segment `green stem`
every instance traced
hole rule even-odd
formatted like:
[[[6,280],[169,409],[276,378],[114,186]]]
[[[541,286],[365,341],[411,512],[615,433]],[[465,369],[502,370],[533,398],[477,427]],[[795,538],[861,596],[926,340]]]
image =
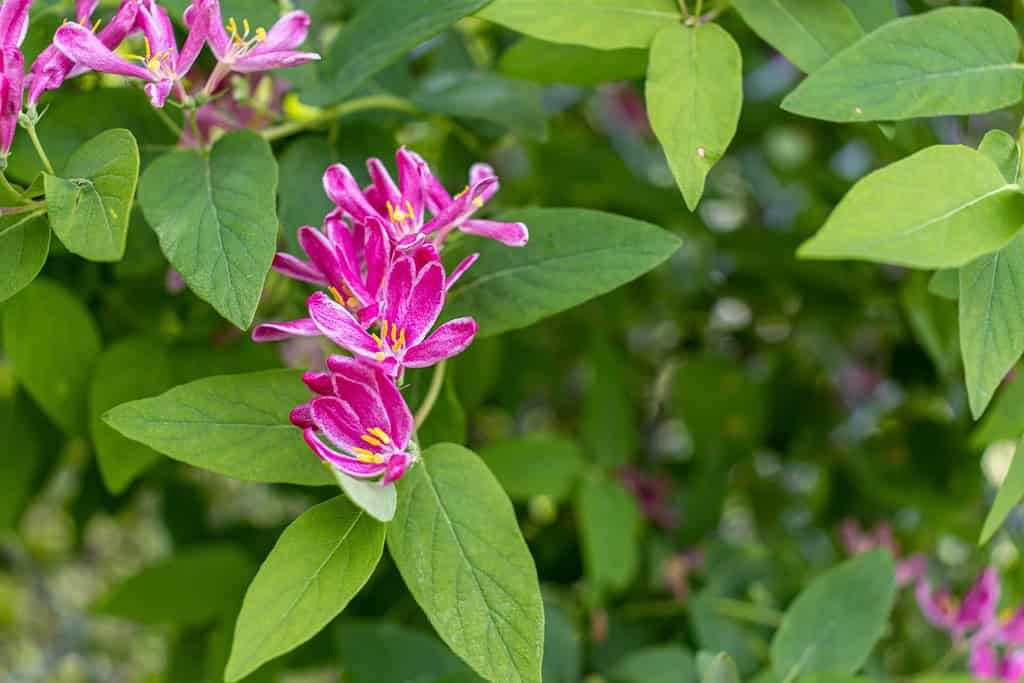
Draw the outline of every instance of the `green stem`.
[[[15,196],[20,196],[23,191],[14,187],[7,178],[5,173],[0,173],[0,188],[6,191]]]
[[[781,625],[783,614],[777,610],[766,606],[753,604],[728,598],[717,598],[712,600],[712,608],[721,615],[733,619],[775,628]]]
[[[208,150],[205,142],[202,136],[198,121],[197,108],[193,107],[190,111],[189,116],[192,132],[195,138],[200,151],[204,157],[208,155]]]
[[[418,429],[425,421],[429,416],[434,406],[442,388],[445,375],[446,360],[442,360],[436,366],[426,395],[416,413],[414,421],[414,429]]]
[[[28,134],[37,154],[47,173],[51,175],[56,175],[54,168],[46,154],[37,134],[35,123],[30,123],[24,126]]]
[[[160,120],[164,123],[166,127],[180,139],[184,132],[183,128],[175,122],[171,118],[164,110],[163,108],[157,107],[153,107],[152,109],[157,115]]]
[[[687,5],[686,0],[678,0],[678,4],[683,17],[686,19],[690,16]]]
[[[405,99],[389,95],[374,95],[348,101],[334,106],[325,110],[316,116],[304,121],[294,121],[265,129],[262,134],[267,141],[274,141],[304,131],[353,113],[374,109],[387,109],[410,113],[414,113],[418,110],[412,103]]]
[[[698,21],[699,22],[702,12],[703,0],[696,0],[696,8],[694,14]]]

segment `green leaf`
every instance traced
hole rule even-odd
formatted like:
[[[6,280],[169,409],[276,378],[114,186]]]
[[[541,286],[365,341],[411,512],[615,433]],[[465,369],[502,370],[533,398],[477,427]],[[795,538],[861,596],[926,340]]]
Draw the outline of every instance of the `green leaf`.
[[[620,483],[594,471],[583,480],[577,498],[577,511],[585,569],[588,577],[600,595],[620,592],[629,586],[636,576],[638,568],[638,549],[641,520],[635,499]]]
[[[299,227],[307,225],[318,226],[322,224],[325,216],[336,207],[323,191],[322,177],[326,168],[337,160],[326,137],[317,135],[304,135],[296,139],[284,148],[279,157],[279,172],[278,207],[283,237],[293,253],[301,253],[296,232]]]
[[[701,683],[740,683],[739,675],[734,663],[727,653],[722,652],[716,656],[711,657],[710,661],[702,668]]]
[[[525,222],[530,230],[530,242],[523,248],[510,248],[489,239],[468,237],[461,239],[453,259],[475,252],[482,254],[480,260],[452,290],[445,311],[446,317],[473,315],[479,325],[478,338],[527,326],[626,284],[662,263],[678,249],[680,242],[678,238],[653,225],[632,219],[596,211],[571,209],[530,209],[503,216],[503,220]]]
[[[982,531],[979,540],[979,545],[987,543],[999,528],[1013,509],[1024,497],[1024,438],[1018,444],[1009,468],[1000,486],[991,508],[984,522]]]
[[[345,620],[338,624],[336,641],[341,663],[345,672],[345,680],[351,683],[394,683],[433,682],[446,675],[471,673],[468,667],[435,637],[415,629],[384,621]],[[402,656],[390,657],[380,657],[382,651],[402,652]]]
[[[929,355],[939,372],[944,376],[949,376],[958,371],[960,363],[960,348],[956,306],[950,302],[933,296],[927,291],[924,278],[913,276],[908,278],[901,292],[901,300],[913,333],[916,339]],[[957,274],[958,270],[949,271]]]
[[[393,519],[397,506],[397,493],[394,485],[381,486],[379,482],[355,478],[335,468],[330,469],[342,490],[351,502],[358,508],[364,511],[373,519],[383,522],[388,522]]]
[[[111,129],[89,140],[72,154],[62,172],[64,177],[45,175],[45,185],[47,212],[54,231],[69,251],[92,261],[119,261],[124,255],[131,210],[139,174],[139,152],[134,136],[126,129]]]
[[[33,281],[42,269],[48,257],[51,237],[51,229],[45,218],[35,213],[0,216],[0,303],[16,294]]]
[[[1008,106],[1020,100],[1024,69],[1017,61],[1019,42],[1016,30],[1006,18],[994,11],[982,8],[953,7],[891,21],[847,48],[805,79],[782,103],[783,108],[798,115],[838,122],[899,120],[918,117],[981,113]]]
[[[996,164],[1007,183],[1017,183],[1020,166],[1020,150],[1015,139],[1004,131],[995,129],[987,132],[978,147],[978,151],[986,156]]]
[[[547,602],[544,609],[545,618],[544,623],[545,630],[542,680],[546,683],[578,683],[582,677],[582,657],[579,634],[562,609]]]
[[[595,85],[607,82],[637,79],[645,74],[647,62],[647,51],[639,49],[601,50],[579,46],[554,43],[528,37],[520,40],[502,54],[496,69],[505,76],[543,83],[562,83],[578,85]]]
[[[3,493],[0,497],[0,531],[14,528],[22,509],[32,492],[34,480],[39,467],[44,463],[45,446],[40,436],[36,422],[24,395],[17,393],[13,397],[0,399],[0,434],[4,434],[4,453],[0,460],[0,479],[3,483]]]
[[[666,26],[681,21],[679,7],[671,0],[544,0],[495,0],[476,16],[534,37],[553,42],[579,45],[604,50],[627,48],[648,48],[658,31]]]
[[[929,281],[928,286],[928,292],[934,295],[952,301],[959,299],[959,280],[960,274],[958,268],[947,268],[935,272]]]
[[[1005,247],[997,252],[983,256],[960,269],[959,319],[960,343],[964,364],[970,409],[975,419],[979,418],[989,403],[997,387],[1024,352],[1024,311],[1020,304],[1024,291],[1024,235],[1019,235]]]
[[[611,680],[617,683],[696,683],[698,679],[696,666],[693,657],[689,651],[680,645],[666,644],[638,650],[629,654],[614,667],[610,673]]]
[[[154,396],[173,386],[173,373],[167,349],[158,342],[147,338],[136,337],[123,340],[104,350],[97,360],[91,382],[89,395],[90,431],[100,472],[109,490],[116,494],[123,492],[135,478],[160,458],[160,454],[139,442],[128,439],[103,422],[101,417],[108,410],[127,401]]]
[[[410,98],[423,111],[491,122],[529,139],[544,140],[548,137],[547,117],[541,99],[541,89],[537,85],[509,79],[490,73],[448,71],[423,79],[418,90]]]
[[[840,0],[734,0],[734,5],[745,22],[762,38],[780,51],[796,66],[806,73],[811,73],[826,63],[836,54],[862,37],[864,32],[852,11]]]
[[[407,586],[437,631],[450,648],[489,681],[505,683],[540,683],[544,628],[543,609],[535,566],[518,527],[513,508],[493,475],[475,454],[455,444],[439,444],[424,451],[421,461],[399,480],[399,508],[388,534],[388,548]]]
[[[930,147],[872,173],[858,182],[842,200],[816,235],[802,245],[798,253],[803,258],[858,259],[930,269],[961,266],[984,254],[998,250],[1009,242],[1024,223],[1024,198],[1017,185],[1007,183],[993,162],[973,149],[957,145],[941,145]]]
[[[854,673],[862,666],[885,629],[895,593],[895,579],[893,561],[887,550],[877,550],[854,557],[814,579],[789,607],[772,642],[772,668],[787,680],[801,674],[819,672]]]
[[[229,615],[230,611],[236,608],[239,600],[253,574],[254,567],[248,556],[235,545],[220,544],[181,550],[163,562],[149,567],[115,587],[92,608],[97,612],[149,624],[171,624],[179,626],[204,625]]]
[[[605,466],[615,466],[622,465],[632,460],[637,446],[638,421],[635,412],[636,403],[632,399],[627,380],[628,360],[605,340],[598,340],[593,344],[589,354],[592,373],[592,381],[583,399],[580,420],[580,427],[587,456],[591,460]]]
[[[312,453],[302,439],[301,431],[289,422],[289,413],[294,407],[310,399],[309,391],[301,381],[301,372],[289,370],[271,370],[246,374],[210,377],[177,387],[157,397],[122,404],[107,413],[103,419],[120,433],[176,460],[241,480],[308,485],[325,485],[334,482],[329,469]]]
[[[396,61],[410,50],[443,30],[460,19],[487,5],[490,0],[380,0],[365,5],[352,21],[348,23],[334,41],[325,57],[320,73],[324,75],[325,82],[311,92],[303,94],[303,101],[313,104],[322,105],[340,101],[348,96],[375,74]]]
[[[246,593],[236,627],[233,645],[225,676],[228,683],[239,680],[267,661],[291,650],[311,638],[339,614],[367,582],[377,565],[383,550],[385,527],[340,496],[311,508],[287,527],[266,559]]]
[[[971,437],[971,444],[973,448],[980,449],[995,441],[1006,440],[1017,440],[1024,432],[1024,376],[1013,379],[1003,390],[999,392],[985,419],[974,432]]]
[[[275,201],[277,184],[277,166],[269,144],[252,131],[237,131],[223,136],[214,146],[208,159],[191,150],[179,150],[160,157],[143,173],[138,196],[146,218],[158,236],[164,253],[192,290],[237,327],[244,329],[251,324],[275,250],[278,230]]]
[[[566,500],[581,475],[584,461],[579,448],[573,441],[555,435],[534,434],[524,438],[494,443],[483,449],[480,455],[513,501],[525,502],[536,496],[548,496],[557,501]]]
[[[71,436],[85,432],[88,387],[93,367],[101,347],[101,340],[95,323],[86,307],[64,288],[48,280],[40,279],[22,291],[5,305],[3,312],[4,349],[14,375],[50,419]]]
[[[843,0],[860,24],[864,32],[868,33],[899,17],[896,12],[893,0]]]
[[[728,33],[716,24],[708,24],[693,28],[676,23],[658,32],[651,49],[646,86],[646,99],[651,125],[666,154],[669,165],[691,211],[695,209],[703,193],[707,173],[724,154],[736,131],[742,104],[742,61],[739,47]]]

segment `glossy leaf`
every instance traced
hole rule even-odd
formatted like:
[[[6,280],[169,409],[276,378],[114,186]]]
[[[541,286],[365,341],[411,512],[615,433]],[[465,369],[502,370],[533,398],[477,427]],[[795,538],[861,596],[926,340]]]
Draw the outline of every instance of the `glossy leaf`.
[[[408,588],[444,641],[480,674],[492,682],[540,683],[544,627],[543,609],[535,566],[518,526],[512,506],[495,478],[475,454],[455,444],[440,444],[424,451],[421,462],[399,479],[399,508],[388,534],[388,548]]]
[[[839,204],[816,235],[799,248],[799,256],[830,259],[858,259],[923,268],[939,268],[961,266],[984,254],[995,251],[1007,244],[1024,224],[1024,197],[1016,184],[1007,183],[993,162],[973,149],[956,145],[930,147],[872,173],[858,182]]]
[[[620,483],[603,475],[594,473],[584,479],[577,495],[577,512],[586,573],[600,594],[615,593],[624,590],[635,578],[638,568],[640,516],[635,499]]]
[[[49,254],[51,237],[51,228],[44,217],[31,213],[5,216],[0,217],[0,302],[9,299],[31,283],[43,268]]]
[[[146,218],[159,237],[165,255],[193,291],[239,328],[245,329],[251,324],[275,250],[278,227],[276,213],[277,165],[268,143],[250,130],[226,134],[214,146],[208,159],[191,150],[179,150],[160,157],[143,173],[138,195]]]
[[[836,54],[862,37],[864,32],[853,12],[840,0],[734,0],[734,5],[742,18],[757,34],[785,55],[793,64],[806,73],[811,73],[823,65]]]
[[[309,509],[285,529],[249,587],[239,614],[230,658],[225,674],[228,683],[239,680],[267,661],[293,649],[313,636],[338,615],[367,582],[379,562],[383,550],[385,526],[375,521],[344,498],[340,496]]]
[[[301,431],[289,422],[289,413],[295,406],[309,400],[309,390],[302,384],[300,371],[272,370],[245,374],[210,377],[177,387],[159,396],[123,404],[109,411],[103,419],[123,435],[170,457],[188,464],[242,480],[313,485],[333,484],[333,478],[329,470],[309,449],[302,439]]]
[[[49,219],[54,231],[69,251],[93,261],[118,261],[124,256],[128,229],[139,173],[139,151],[134,136],[126,129],[111,129],[89,140],[72,154],[59,177],[47,174],[45,178],[46,204]]]
[[[578,85],[594,85],[607,82],[637,79],[645,74],[647,62],[647,51],[638,49],[601,50],[574,45],[560,44],[527,37],[520,40],[502,54],[497,66],[498,71],[507,77],[529,80],[542,83],[564,83]]]
[[[579,448],[574,442],[559,436],[543,434],[534,434],[523,438],[494,443],[483,449],[480,455],[513,501],[525,502],[536,496],[548,496],[557,502],[566,499],[576,484],[582,472],[584,461]]]
[[[1024,438],[1018,444],[1012,460],[986,518],[980,535],[979,544],[984,544],[988,542],[1013,510],[1024,497]]]
[[[736,131],[742,104],[742,61],[739,47],[728,33],[716,24],[706,24],[696,28],[674,24],[658,32],[651,49],[646,86],[646,99],[651,125],[664,150],[675,178],[691,211],[695,209],[704,191],[705,177],[712,167],[724,155]]]
[[[451,291],[444,314],[448,319],[471,314],[479,324],[478,338],[524,327],[621,286],[659,265],[679,248],[678,238],[648,223],[596,211],[568,209],[529,209],[501,217],[526,223],[531,233],[528,246],[513,249],[493,241],[477,238],[462,238],[452,260],[472,252],[481,252],[480,260]]]
[[[668,25],[681,21],[679,7],[671,0],[592,0],[582,3],[575,0],[495,0],[476,16],[539,39],[606,50],[624,48],[648,48],[658,31]]]
[[[891,21],[841,52],[801,83],[782,103],[783,109],[802,116],[839,122],[900,120],[917,117],[980,113],[1008,106],[1020,100],[1024,68],[1016,63],[1020,46],[1016,30],[1006,18],[991,9],[952,7]]]

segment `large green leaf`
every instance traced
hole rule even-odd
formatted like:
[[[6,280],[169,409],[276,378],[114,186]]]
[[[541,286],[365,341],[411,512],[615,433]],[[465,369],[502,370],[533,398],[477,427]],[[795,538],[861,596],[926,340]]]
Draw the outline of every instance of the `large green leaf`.
[[[15,376],[50,419],[69,434],[79,435],[85,431],[88,386],[94,364],[101,348],[101,341],[95,322],[82,302],[61,286],[47,280],[39,279],[6,303],[3,312],[4,351]]]
[[[724,154],[736,131],[742,104],[742,60],[739,48],[730,35],[715,23],[691,28],[678,23],[662,29],[657,35],[651,48],[646,87],[646,98],[651,125],[664,150],[673,173],[689,208],[694,210],[703,194],[706,176],[712,167]]]
[[[1007,183],[992,160],[972,149],[955,144],[930,147],[872,173],[857,183],[838,205],[819,232],[799,249],[800,256],[830,259],[860,259],[929,269],[961,266],[984,254],[996,251],[1009,242],[1024,223],[1024,197],[1016,184]]]
[[[983,544],[988,542],[1006,519],[1012,510],[1024,497],[1024,438],[1018,444],[1009,468],[1000,486],[995,499],[985,520],[978,544]]]
[[[601,595],[620,592],[629,586],[636,576],[639,563],[639,535],[641,520],[635,499],[620,483],[595,471],[583,480],[578,492],[576,501],[584,563],[588,579],[593,582],[595,590]]]
[[[100,472],[108,488],[115,493],[120,493],[141,473],[161,457],[157,452],[138,442],[128,439],[103,422],[101,418],[106,411],[122,403],[159,394],[173,385],[173,373],[167,348],[149,338],[137,337],[124,340],[104,350],[98,358],[92,377],[89,396],[90,430]]]
[[[481,675],[496,683],[540,683],[544,628],[543,609],[535,566],[517,524],[513,508],[497,481],[477,455],[455,444],[439,444],[424,451],[421,461],[399,481],[399,508],[388,534],[388,548],[409,589],[443,640]]]
[[[837,122],[898,120],[916,117],[980,113],[1008,106],[1020,100],[1024,68],[1017,64],[1019,41],[1016,29],[1004,16],[990,9],[956,7],[941,9],[892,21],[850,46],[813,73],[782,102],[783,109],[800,115]]]
[[[665,26],[682,21],[678,5],[672,0],[495,0],[487,8],[478,13],[479,17],[543,40],[579,45],[598,49],[645,48],[650,45],[656,33]]]
[[[397,60],[410,50],[462,18],[487,5],[491,0],[379,0],[372,3],[365,3],[363,8],[343,30],[332,44],[320,71],[325,80],[316,89],[303,94],[303,100],[319,105],[340,101],[352,93],[372,76]]]
[[[234,545],[220,544],[181,550],[166,560],[146,569],[116,586],[93,607],[95,611],[148,624],[203,625],[228,616],[230,611],[235,609],[254,570],[253,564],[246,554]]]
[[[979,144],[978,151],[988,157],[996,164],[1006,181],[1012,183],[1018,182],[1018,178],[1020,170],[1020,149],[1015,139],[1003,130],[993,129],[986,133]]]
[[[995,399],[985,418],[971,436],[971,445],[975,448],[980,449],[995,441],[1004,440],[1017,440],[1024,432],[1024,376],[1018,376],[996,395]]]
[[[434,636],[418,630],[386,621],[355,621],[343,620],[336,629],[336,642],[347,683],[435,683],[439,678],[449,675],[472,675],[468,667]],[[401,657],[381,657],[380,652],[387,650],[402,652]]]
[[[504,220],[523,221],[530,229],[530,241],[526,247],[510,248],[494,241],[481,238],[461,238],[456,258],[475,251],[481,254],[480,260],[452,290],[445,311],[447,318],[472,314],[479,326],[478,336],[482,337],[524,327],[614,289],[636,278],[660,264],[679,248],[679,239],[656,226],[632,219],[596,211],[571,209],[528,209],[504,216]]]
[[[143,174],[138,195],[146,218],[158,236],[164,253],[192,290],[238,327],[245,329],[251,324],[275,250],[278,228],[275,201],[278,175],[276,162],[268,143],[252,131],[238,131],[226,135],[217,142],[207,158],[192,150],[179,150],[160,157]]]
[[[616,664],[610,673],[611,680],[617,683],[697,683],[698,679],[697,669],[692,654],[685,648],[679,645],[668,644],[639,649],[629,654]]]
[[[246,374],[211,377],[177,387],[157,397],[130,402],[114,408],[103,417],[106,422],[124,435],[176,460],[242,480],[313,485],[333,484],[330,470],[306,447],[299,430],[289,422],[289,412],[310,398],[299,371],[272,370]]]
[[[983,413],[1000,383],[1024,352],[1024,309],[1020,308],[1024,296],[1024,235],[1018,235],[1005,247],[997,252],[980,257],[960,270],[959,320],[960,340],[971,412],[976,419]]]
[[[239,680],[267,661],[293,649],[313,636],[338,615],[367,582],[379,562],[383,550],[385,526],[375,521],[340,495],[309,509],[284,531],[248,589],[237,622],[234,641],[225,676],[228,682]]]
[[[823,65],[837,53],[862,37],[864,32],[851,10],[840,0],[734,0],[734,5],[744,20],[757,34],[784,54],[793,64],[806,73],[811,73]]]
[[[893,0],[842,0],[854,15],[865,32],[871,32],[888,22],[898,17]]]
[[[895,578],[893,560],[888,551],[877,550],[854,557],[814,579],[789,607],[772,642],[772,668],[788,681],[798,675],[819,672],[854,673],[862,666],[885,629],[895,593]]]
[[[629,80],[642,77],[646,71],[647,59],[646,49],[601,50],[573,45],[554,43],[527,37],[520,40],[502,54],[497,66],[498,71],[506,76],[544,83],[566,83],[580,85],[594,85],[611,81]]]
[[[48,257],[51,238],[51,229],[45,218],[36,213],[0,216],[0,302],[7,300],[32,282],[42,269]]]
[[[63,177],[45,174],[46,205],[50,222],[55,232],[69,251],[94,261],[118,261],[124,256],[128,227],[138,178],[140,161],[138,147],[132,133],[125,129],[110,129],[89,140],[72,154],[62,172]]]
[[[582,677],[582,657],[580,637],[575,628],[561,608],[550,603],[545,603],[545,632],[542,680],[546,683],[578,683]]]
[[[45,461],[46,449],[27,399],[23,394],[16,393],[10,397],[0,397],[0,434],[4,434],[4,453],[0,460],[0,479],[3,483],[3,493],[0,497],[0,532],[14,527],[24,505],[32,493],[36,472]]]
[[[543,434],[534,434],[521,439],[504,441],[492,444],[482,450],[480,455],[497,478],[512,500],[524,502],[541,495],[548,496],[557,501],[566,499],[577,482],[582,471],[584,461],[579,448],[574,442],[559,436]]]
[[[453,116],[486,121],[499,125],[527,138],[542,140],[548,136],[547,117],[541,99],[540,86],[516,80],[510,80],[491,73],[447,71],[422,80],[419,88],[410,98],[423,111],[446,114]]]

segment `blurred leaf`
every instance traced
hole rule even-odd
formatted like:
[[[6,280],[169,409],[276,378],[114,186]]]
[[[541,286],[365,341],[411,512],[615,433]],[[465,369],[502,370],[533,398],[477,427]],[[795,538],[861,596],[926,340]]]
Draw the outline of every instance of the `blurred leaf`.
[[[706,663],[700,666],[701,670],[701,683],[740,683],[739,675],[735,665],[727,653],[724,652],[714,656],[708,654]],[[701,653],[698,661],[700,664],[705,653]]]
[[[49,254],[51,235],[51,229],[45,218],[34,213],[0,216],[0,302],[9,299],[31,283],[43,268]]]
[[[520,439],[497,442],[489,445],[480,451],[480,455],[513,501],[526,502],[536,496],[548,496],[557,501],[565,500],[572,491],[583,469],[584,460],[579,448],[573,441],[554,435],[536,433]]]
[[[468,237],[460,239],[453,260],[475,251],[481,254],[480,260],[452,289],[445,311],[447,318],[472,315],[479,325],[478,338],[523,327],[582,303],[631,281],[660,264],[679,248],[680,242],[677,237],[655,226],[631,219],[595,211],[572,209],[527,209],[503,216],[502,220],[525,222],[530,230],[530,244],[520,248],[510,248],[495,241]]]
[[[982,255],[998,250],[1009,242],[1024,223],[1024,198],[1015,185],[1006,182],[993,162],[974,150],[956,144],[930,147],[872,173],[858,182],[842,200],[816,235],[802,245],[798,253],[803,258],[858,259],[930,269],[961,266]]]
[[[573,0],[495,0],[476,16],[542,40],[579,45],[604,50],[624,48],[648,48],[659,29],[682,20],[679,9],[671,0],[600,0],[584,3]]]
[[[110,409],[128,401],[154,396],[173,386],[173,374],[167,349],[154,339],[140,337],[132,337],[121,341],[105,349],[98,358],[92,376],[89,393],[89,426],[99,468],[108,489],[116,494],[123,492],[135,478],[160,458],[160,454],[140,443],[126,438],[102,421],[103,414]]]
[[[998,167],[1006,182],[1011,183],[1017,182],[1020,168],[1020,150],[1015,139],[1004,131],[996,129],[986,132],[977,150],[992,160]]]
[[[392,485],[381,486],[379,481],[361,479],[351,476],[336,468],[331,467],[331,471],[345,495],[356,507],[364,511],[375,520],[387,523],[393,519],[397,506],[397,496],[396,487]]]
[[[637,504],[632,495],[619,482],[595,471],[582,481],[577,497],[577,512],[580,529],[580,537],[587,577],[594,585],[595,590],[601,597],[625,590],[635,578],[638,570],[639,536],[641,520]]]
[[[864,31],[868,33],[880,27],[886,23],[898,17],[893,0],[843,0],[850,10],[854,14]]]
[[[807,586],[790,606],[772,643],[772,666],[777,673],[788,678],[804,673],[825,672],[854,673],[863,665],[885,629],[895,594],[895,581],[893,559],[887,550],[875,550],[855,557],[820,575]]]
[[[48,280],[39,279],[4,305],[3,329],[4,349],[14,375],[49,418],[71,436],[85,432],[87,422],[86,411],[88,387],[94,364],[101,348],[101,340],[93,318],[83,303],[62,287]],[[59,324],[59,334],[54,326]]]
[[[693,440],[697,452],[714,454],[723,452],[734,453],[743,452],[760,438],[763,427],[765,409],[761,390],[744,371],[742,366],[713,356],[698,356],[687,359],[679,370],[674,383],[674,405],[676,414],[684,420]]]
[[[399,482],[399,509],[388,533],[388,548],[408,588],[446,644],[482,675],[492,681],[540,683],[543,642],[543,608],[534,562],[519,529],[513,508],[496,480],[477,455],[455,444],[439,444],[426,450],[418,466],[411,468]]]
[[[589,459],[604,466],[622,465],[633,460],[637,446],[638,421],[635,413],[636,405],[627,383],[628,361],[607,342],[600,339],[592,345],[589,356],[592,369],[592,381],[583,399],[580,425],[586,454]]]
[[[136,204],[132,209],[127,236],[125,253],[123,259],[114,266],[115,275],[120,279],[125,278],[138,278],[155,274],[159,271],[167,271],[167,261],[161,250],[157,236],[146,222],[144,218],[140,207]]]
[[[165,155],[154,162],[142,176],[139,189],[139,200],[147,220],[159,237],[163,251],[194,292],[240,329],[246,329],[251,323],[275,252],[278,229],[276,213],[277,163],[267,142],[251,131],[237,131],[220,138],[206,159],[194,150],[179,150]]]
[[[45,175],[46,206],[49,219],[54,231],[69,251],[92,261],[119,261],[124,255],[131,210],[139,174],[139,154],[136,142],[130,131],[123,129],[111,129],[89,140],[72,154],[62,172],[65,177]]]
[[[934,272],[928,284],[928,291],[934,295],[949,300],[954,301],[959,298],[959,269],[953,268],[948,268]]]
[[[302,439],[301,431],[289,422],[289,413],[293,408],[309,399],[309,391],[301,381],[301,371],[271,370],[246,374],[210,377],[177,387],[157,397],[121,404],[104,415],[104,421],[122,434],[172,458],[188,464],[242,480],[307,485],[322,485],[334,483],[329,470],[309,449]]]
[[[971,445],[978,450],[993,442],[1001,440],[1017,440],[1024,432],[1024,376],[1014,378],[1002,391],[998,393],[985,419],[974,432],[971,438]]]
[[[438,639],[421,631],[385,621],[350,621],[346,620],[337,625],[335,640],[347,683],[433,683],[436,678],[454,674],[472,674],[469,668]],[[381,657],[381,652],[397,652],[402,656]]]
[[[17,394],[9,398],[0,398],[0,434],[4,435],[5,450],[0,460],[0,479],[3,483],[3,493],[0,497],[0,531],[14,528],[24,505],[31,494],[36,473],[44,461],[44,446],[37,432],[37,427],[24,396]]]
[[[383,550],[385,526],[374,520],[340,496],[311,508],[287,527],[261,567],[246,594],[239,617],[225,678],[229,683],[239,680],[266,662],[297,647],[317,633],[340,613],[367,582],[379,562]]]
[[[689,616],[700,648],[715,651],[725,650],[729,652],[739,666],[748,673],[752,670],[756,670],[761,656],[761,649],[765,647],[752,633],[748,627],[718,613],[714,606],[717,595],[717,588],[708,588],[689,600]]]
[[[317,227],[322,226],[325,216],[336,207],[323,191],[322,178],[325,171],[336,159],[328,141],[324,136],[304,135],[289,143],[279,155],[278,210],[284,238],[292,253],[301,254],[296,235],[297,228],[307,225]]]
[[[535,84],[504,78],[490,73],[450,71],[429,76],[421,81],[419,89],[409,97],[423,111],[486,121],[497,124],[530,139],[543,140],[548,136],[547,118],[541,100],[541,88]]]
[[[365,7],[346,25],[325,56],[320,72],[326,80],[311,92],[304,93],[302,99],[309,104],[323,105],[341,101],[366,82],[372,76],[400,58],[410,50],[443,30],[460,19],[488,4],[489,0],[378,0]]]
[[[997,495],[985,520],[978,544],[984,544],[988,542],[1006,519],[1012,510],[1024,497],[1024,438],[1018,444],[1012,460],[1004,479],[1000,485]]]
[[[933,296],[926,288],[926,281],[919,277],[910,277],[903,288],[901,299],[916,340],[925,349],[938,371],[943,375],[951,375],[958,369],[960,353],[956,307],[951,302]]]
[[[1020,46],[1016,30],[1006,18],[994,11],[982,8],[952,7],[891,21],[842,52],[805,79],[782,103],[783,108],[798,115],[838,122],[899,120],[917,117],[981,113],[1011,105],[1020,100],[1024,73],[1016,64]]]
[[[582,675],[582,656],[579,636],[562,609],[547,602],[544,607],[544,647],[542,679],[544,683],[579,683]]]
[[[840,0],[735,0],[733,4],[745,22],[762,38],[780,51],[793,64],[806,73],[811,73],[827,62],[836,54],[862,37],[864,32],[853,12]]]
[[[104,615],[115,616],[148,624],[172,624],[178,626],[203,625],[231,615],[253,574],[254,566],[247,556],[236,546],[229,544],[217,544],[207,546],[182,549],[163,562],[149,567],[118,585],[93,606],[93,610]]]
[[[461,443],[466,440],[466,414],[455,391],[454,383],[451,378],[451,371],[448,371],[448,377],[444,382],[440,393],[428,417],[417,431],[418,442],[422,448],[438,443],[445,442]]]
[[[508,77],[544,83],[562,83],[578,85],[595,85],[608,82],[637,79],[645,74],[647,63],[647,51],[639,49],[602,50],[573,45],[554,43],[527,37],[518,41],[502,54],[497,66],[499,72]]]
[[[680,645],[666,644],[635,651],[629,654],[614,667],[610,675],[613,682],[620,683],[696,683],[699,679],[694,659],[690,652]]]
[[[704,191],[705,177],[711,168],[725,153],[736,131],[743,99],[742,84],[742,60],[739,48],[730,35],[717,24],[706,24],[696,28],[673,24],[659,32],[652,45],[646,85],[646,99],[651,125],[664,150],[670,166],[690,210],[694,211]]]

